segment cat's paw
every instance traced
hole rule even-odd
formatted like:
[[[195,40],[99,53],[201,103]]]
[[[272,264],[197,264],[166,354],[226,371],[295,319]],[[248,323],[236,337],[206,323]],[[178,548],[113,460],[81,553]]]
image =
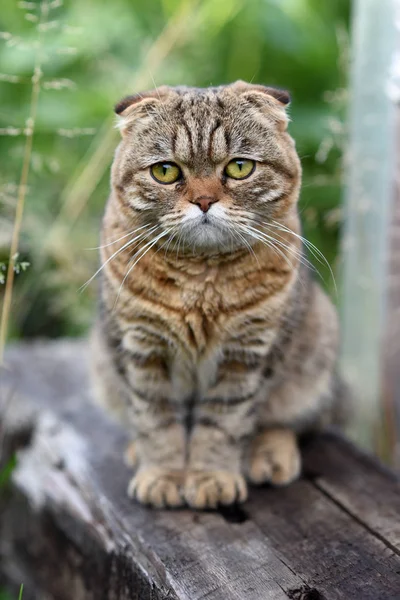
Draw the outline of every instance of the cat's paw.
[[[247,486],[245,481],[241,474],[222,470],[218,471],[189,471],[186,477],[184,489],[184,494],[187,504],[191,507],[197,509],[214,509],[221,505],[229,505],[240,502],[244,502],[247,498]]]
[[[262,433],[254,440],[250,458],[250,462],[248,472],[248,478],[251,483],[256,484],[260,484],[268,482],[274,485],[279,486],[286,485],[297,479],[300,474],[301,468],[301,458],[297,443],[296,436],[293,431],[284,429],[277,429],[275,430],[268,430]]]
[[[158,508],[175,508],[183,506],[185,503],[182,490],[183,486],[184,476],[182,472],[177,470],[173,471],[157,467],[141,468],[131,480],[128,487],[128,495],[143,504]]]

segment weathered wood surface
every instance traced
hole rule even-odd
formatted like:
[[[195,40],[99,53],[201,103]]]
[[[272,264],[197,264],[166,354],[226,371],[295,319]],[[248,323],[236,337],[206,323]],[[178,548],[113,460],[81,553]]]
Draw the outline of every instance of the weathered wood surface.
[[[18,465],[14,473],[10,492],[4,500],[0,518],[1,577],[9,582],[25,584],[24,600],[135,600],[177,599],[194,600],[253,600],[322,599],[393,600],[400,597],[400,487],[394,476],[345,441],[331,434],[313,439],[304,448],[304,474],[301,480],[286,489],[252,488],[249,501],[242,508],[211,513],[195,513],[187,510],[155,512],[130,502],[125,492],[130,471],[120,462],[127,436],[91,403],[87,373],[87,346],[76,341],[18,346],[8,352],[8,368],[1,373],[0,392],[2,427],[0,438],[4,455],[18,447]]]

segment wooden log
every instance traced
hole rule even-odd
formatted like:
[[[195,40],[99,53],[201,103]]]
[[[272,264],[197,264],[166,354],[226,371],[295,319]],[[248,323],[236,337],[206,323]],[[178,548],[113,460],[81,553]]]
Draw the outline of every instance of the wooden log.
[[[130,470],[122,464],[121,456],[128,440],[126,434],[91,402],[87,373],[87,347],[83,342],[61,342],[17,346],[8,352],[8,367],[1,373],[0,390],[3,460],[16,446],[18,458],[9,492],[3,500],[0,521],[0,569],[2,578],[10,584],[25,583],[24,599],[51,600],[204,600],[334,600],[338,599],[391,600],[400,597],[400,486],[394,475],[336,435],[331,434],[312,439],[304,448],[304,474],[300,480],[288,488],[274,489],[267,486],[251,490],[249,500],[243,507],[204,513],[189,511],[156,511],[134,504],[125,493]]]

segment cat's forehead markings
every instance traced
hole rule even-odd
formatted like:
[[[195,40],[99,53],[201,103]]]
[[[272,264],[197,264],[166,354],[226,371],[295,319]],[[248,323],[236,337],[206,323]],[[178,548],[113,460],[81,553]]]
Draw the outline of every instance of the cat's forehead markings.
[[[190,129],[185,121],[182,121],[178,126],[176,136],[173,141],[173,151],[177,159],[183,163],[190,165],[193,161],[195,152],[193,145],[193,138]]]
[[[198,163],[220,163],[227,157],[229,150],[229,135],[223,122],[221,111],[221,104],[217,102],[217,93],[188,93],[181,96],[176,105],[179,119],[173,142],[173,150],[177,160],[190,166],[194,166]]]
[[[206,121],[184,120],[178,125],[173,142],[173,151],[176,159],[189,166],[195,166],[198,164],[211,163],[216,164],[225,160],[228,155],[229,151],[228,141],[229,137],[220,119],[217,116]]]
[[[254,145],[250,129],[246,136],[240,124],[242,120],[242,112],[235,107],[232,103],[228,105],[222,101],[218,92],[206,93],[186,91],[177,98],[171,100],[171,104],[162,111],[158,117],[157,128],[154,132],[158,142],[157,152],[149,152],[153,156],[161,151],[158,160],[174,160],[198,171],[225,162],[232,154],[239,155],[243,153],[250,156]]]

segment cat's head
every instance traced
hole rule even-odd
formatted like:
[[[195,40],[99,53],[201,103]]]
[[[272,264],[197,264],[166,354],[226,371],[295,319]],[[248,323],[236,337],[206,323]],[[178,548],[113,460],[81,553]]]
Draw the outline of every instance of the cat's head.
[[[114,190],[126,216],[131,215],[135,223],[154,226],[155,233],[166,232],[164,238],[198,251],[217,250],[252,243],[263,224],[280,218],[294,208],[297,202],[301,175],[300,165],[293,141],[287,131],[289,94],[283,91],[239,81],[230,85],[203,89],[182,87],[172,88],[164,86],[148,92],[127,97],[116,106],[122,138],[114,163],[112,178]]]

